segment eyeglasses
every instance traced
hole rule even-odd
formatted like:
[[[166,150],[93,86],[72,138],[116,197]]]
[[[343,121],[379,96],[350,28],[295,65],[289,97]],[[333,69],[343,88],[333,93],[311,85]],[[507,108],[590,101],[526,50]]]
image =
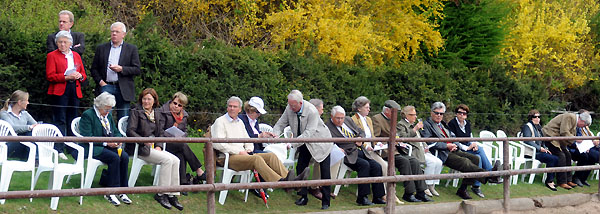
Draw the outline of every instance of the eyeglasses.
[[[533,118],[540,118],[542,116],[538,115],[534,115]]]
[[[457,114],[468,115],[468,112],[458,111]]]
[[[181,104],[176,102],[177,101],[172,101],[172,102],[174,105],[179,107],[181,108],[185,107]]]
[[[417,116],[416,112],[415,114],[410,114],[409,112],[408,116]]]
[[[438,112],[432,111],[434,114],[439,115],[443,115],[446,113],[444,112]]]

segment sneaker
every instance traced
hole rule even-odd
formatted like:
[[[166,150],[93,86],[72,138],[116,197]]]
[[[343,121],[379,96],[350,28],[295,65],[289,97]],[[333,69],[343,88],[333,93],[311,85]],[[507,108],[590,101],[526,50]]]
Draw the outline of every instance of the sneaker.
[[[68,160],[67,156],[63,153],[59,153],[58,155],[60,159],[64,160]]]
[[[104,195],[104,198],[109,201],[112,205],[117,206],[121,205],[120,204],[120,203],[116,196],[114,195]]]
[[[126,194],[120,194],[119,197],[120,199],[123,203],[128,205],[132,203],[132,202],[128,197]]]

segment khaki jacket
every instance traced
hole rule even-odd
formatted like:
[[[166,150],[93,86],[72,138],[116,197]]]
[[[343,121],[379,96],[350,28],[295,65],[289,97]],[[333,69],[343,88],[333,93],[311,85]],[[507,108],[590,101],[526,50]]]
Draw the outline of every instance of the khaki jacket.
[[[555,117],[545,125],[542,129],[544,136],[551,137],[557,137],[561,136],[566,137],[575,136],[576,134],[577,120],[577,116],[572,113],[565,113],[559,115]],[[561,141],[551,141],[551,144],[559,148],[562,146],[568,145],[573,142],[569,140],[565,140]]]

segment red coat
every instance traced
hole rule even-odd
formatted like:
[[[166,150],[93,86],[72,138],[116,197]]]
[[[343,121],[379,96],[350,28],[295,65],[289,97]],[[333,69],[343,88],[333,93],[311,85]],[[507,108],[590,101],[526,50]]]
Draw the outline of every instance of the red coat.
[[[64,73],[67,68],[68,64],[66,56],[58,49],[47,54],[46,69],[46,78],[50,83],[47,94],[51,95],[55,95],[60,96],[64,94],[66,86],[66,79]],[[72,52],[73,54],[74,63],[77,67],[77,71],[81,74],[84,81],[87,77],[80,55],[76,52]],[[82,98],[82,94],[80,80],[76,80],[76,90],[78,98]]]

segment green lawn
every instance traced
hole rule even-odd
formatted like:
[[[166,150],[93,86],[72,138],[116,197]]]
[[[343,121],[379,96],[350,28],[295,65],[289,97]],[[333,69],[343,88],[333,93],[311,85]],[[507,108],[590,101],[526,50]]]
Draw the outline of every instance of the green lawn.
[[[249,193],[247,203],[243,203],[244,193],[235,190],[229,192],[225,205],[216,204],[217,213],[282,213],[320,211],[320,201],[310,196],[308,205],[302,207],[294,205],[294,201],[299,197],[294,193],[286,193],[282,190],[278,189],[270,193],[269,210],[265,207],[261,199]],[[79,197],[61,197],[58,207],[58,212],[65,213],[109,213],[113,212],[140,213],[163,213],[167,211],[152,199],[152,194],[130,194],[130,198],[134,201],[134,205],[122,205],[118,207],[111,206],[102,196],[90,196],[84,197],[83,205],[78,204]],[[578,188],[568,191],[559,188],[558,192],[553,192],[544,187],[541,181],[541,175],[537,175],[535,184],[520,183],[511,186],[511,197],[527,197],[573,193],[592,193],[598,191],[598,180],[587,180],[593,187]],[[52,211],[49,207],[50,198],[35,198],[31,204],[28,199],[15,199],[7,200],[5,204],[0,206],[0,213],[47,213]],[[357,206],[355,202],[356,184],[348,187],[342,187],[338,197],[332,200],[330,210],[345,210],[366,208]],[[206,193],[200,193],[192,193],[188,196],[180,196],[180,201],[185,207],[184,211],[190,213],[206,213]],[[442,197],[434,197],[435,203],[442,202],[461,201],[459,197],[455,195],[456,188],[443,186],[446,180],[442,180],[442,185],[436,188]],[[30,174],[25,172],[17,172],[13,175],[9,190],[28,190]],[[474,200],[498,199],[503,197],[503,185],[485,185],[482,189],[487,198],[481,199],[473,194]],[[151,166],[144,166],[136,185],[141,186],[151,185],[153,179],[150,174]],[[49,173],[43,173],[35,189],[47,189]],[[74,188],[79,188],[79,175],[73,177],[69,184],[63,184],[63,189]],[[190,144],[194,151],[202,158],[202,144]],[[397,195],[401,196],[403,192],[403,185],[397,185]],[[93,187],[98,187],[99,173],[98,169]],[[402,205],[398,205],[398,209],[402,209]],[[218,200],[218,192],[215,199]]]

